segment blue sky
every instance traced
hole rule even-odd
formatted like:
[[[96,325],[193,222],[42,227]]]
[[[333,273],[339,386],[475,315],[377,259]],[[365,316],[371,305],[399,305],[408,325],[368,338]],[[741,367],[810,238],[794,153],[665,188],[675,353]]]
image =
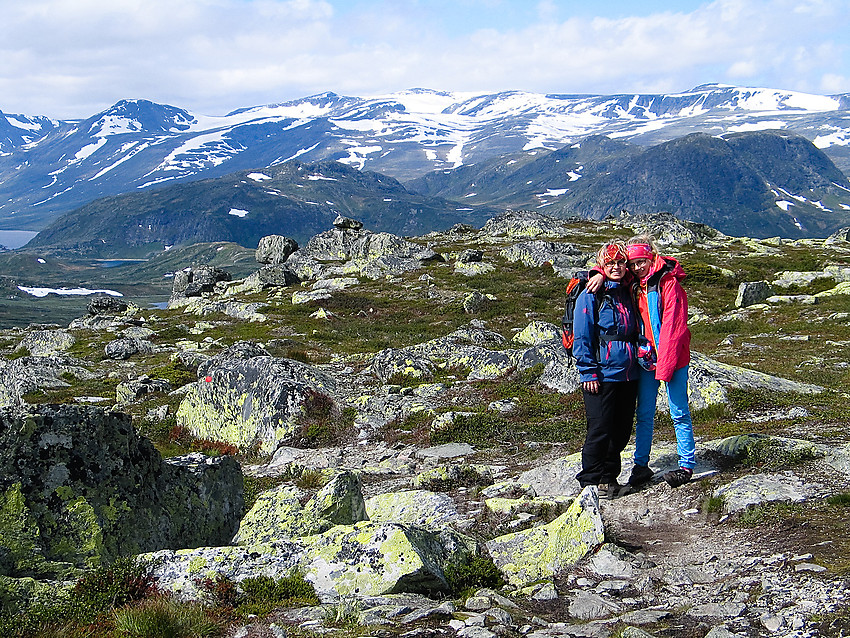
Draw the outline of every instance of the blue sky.
[[[708,2],[529,0],[126,0],[0,0],[0,111],[63,118],[87,117],[124,98],[141,98],[175,105],[203,115],[221,115],[239,107],[279,102],[327,91],[343,94],[370,96],[416,87],[450,91],[522,90],[545,93],[586,93],[677,92],[711,82],[829,94],[850,93],[850,0],[716,0]]]

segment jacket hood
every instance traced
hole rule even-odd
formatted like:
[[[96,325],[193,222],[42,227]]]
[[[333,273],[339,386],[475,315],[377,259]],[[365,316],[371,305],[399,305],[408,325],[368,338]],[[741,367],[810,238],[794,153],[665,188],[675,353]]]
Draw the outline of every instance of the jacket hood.
[[[647,277],[647,281],[657,276],[660,277],[668,273],[674,277],[680,282],[686,278],[686,273],[679,262],[672,257],[658,255],[654,263],[652,273]]]

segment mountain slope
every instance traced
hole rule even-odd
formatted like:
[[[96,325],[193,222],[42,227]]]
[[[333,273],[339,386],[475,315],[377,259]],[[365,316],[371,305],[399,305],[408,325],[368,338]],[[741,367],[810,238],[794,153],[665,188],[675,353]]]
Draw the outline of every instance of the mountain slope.
[[[228,241],[254,248],[263,235],[282,234],[302,242],[328,228],[338,214],[355,217],[372,230],[392,232],[396,234],[416,234],[449,227],[459,221],[481,225],[494,211],[493,207],[463,208],[451,202],[408,192],[397,180],[370,171],[361,171],[336,162],[305,164],[293,161],[259,172],[238,172],[219,178],[180,184],[153,191],[103,198],[63,216],[37,235],[25,248],[68,252],[86,257],[145,257],[173,246],[215,241]]]
[[[567,216],[576,215],[597,219],[617,214],[624,209],[637,214],[664,212],[714,226],[725,233],[761,237],[780,235],[785,237],[824,236],[850,223],[850,183],[822,151],[802,137],[780,131],[737,133],[723,138],[697,133],[647,148],[595,136],[551,153],[502,157],[496,161],[449,171],[438,171],[408,183],[413,190],[471,203],[506,203],[515,208],[540,208],[553,215]]]
[[[554,150],[593,134],[650,146],[699,131],[715,134],[778,128],[804,136],[826,152],[844,171],[850,171],[850,96],[819,96],[779,90],[707,85],[680,94],[544,95],[512,91],[490,94],[452,93],[415,89],[373,98],[349,97],[329,93],[278,104],[241,109],[220,117],[200,116],[176,107],[139,100],[125,100],[83,121],[59,121],[0,113],[0,228],[40,229],[59,215],[101,197],[218,176],[298,159],[309,162],[331,159],[409,181],[432,171],[482,163],[507,154]]]

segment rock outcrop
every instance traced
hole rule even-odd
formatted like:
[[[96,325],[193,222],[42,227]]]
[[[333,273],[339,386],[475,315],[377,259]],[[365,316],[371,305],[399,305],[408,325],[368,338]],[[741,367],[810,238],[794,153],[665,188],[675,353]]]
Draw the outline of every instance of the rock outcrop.
[[[69,570],[98,564],[119,556],[165,548],[177,548],[226,543],[231,538],[243,513],[242,476],[238,463],[230,457],[211,458],[198,454],[163,460],[148,440],[138,437],[127,415],[92,407],[42,405],[20,410],[6,409],[0,412],[0,522],[0,568],[3,574],[19,576],[52,576],[67,574]]]
[[[312,366],[294,360],[264,356],[242,359],[225,355],[210,359],[199,370],[200,380],[191,387],[179,407],[176,415],[178,424],[189,429],[195,437],[229,442],[245,450],[257,447],[264,452],[273,452],[279,445],[289,443],[299,437],[298,420],[308,412],[311,401],[327,400],[334,403],[332,398],[336,391],[336,381]]]

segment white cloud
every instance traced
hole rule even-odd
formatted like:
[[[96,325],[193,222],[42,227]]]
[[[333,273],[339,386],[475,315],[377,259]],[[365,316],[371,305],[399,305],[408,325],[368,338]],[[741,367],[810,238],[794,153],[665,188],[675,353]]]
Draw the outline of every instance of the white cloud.
[[[5,3],[0,32],[0,110],[63,117],[86,117],[123,98],[145,98],[184,107],[202,114],[220,114],[242,106],[281,101],[328,90],[363,96],[415,87],[469,91],[519,89],[546,92],[591,92],[676,91],[713,81],[812,91],[850,92],[846,33],[850,24],[850,0],[717,0],[679,11],[651,9],[669,3],[641,3],[640,11],[629,2],[597,3],[598,15],[572,13],[564,0],[452,0],[373,2],[338,0],[186,0],[33,0]]]

